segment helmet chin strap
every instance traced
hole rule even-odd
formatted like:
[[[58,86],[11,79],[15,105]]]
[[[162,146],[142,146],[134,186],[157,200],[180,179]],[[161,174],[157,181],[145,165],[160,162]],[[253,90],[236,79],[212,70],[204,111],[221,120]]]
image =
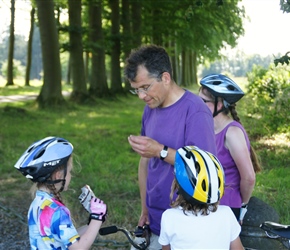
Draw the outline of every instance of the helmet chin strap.
[[[55,184],[61,182],[62,182],[62,185],[59,191],[60,192],[62,192],[65,186],[66,181],[67,167],[65,167],[64,170],[64,177],[63,179],[53,180],[47,180],[46,183],[51,184]]]
[[[225,105],[219,110],[217,110],[218,98],[219,97],[215,96],[214,108],[213,117],[214,117],[228,108],[225,107]]]

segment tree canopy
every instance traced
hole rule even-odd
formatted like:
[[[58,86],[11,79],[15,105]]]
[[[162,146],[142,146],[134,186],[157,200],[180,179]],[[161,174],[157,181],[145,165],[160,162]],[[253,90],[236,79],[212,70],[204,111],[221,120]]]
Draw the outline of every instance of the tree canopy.
[[[57,103],[56,99],[63,100],[60,95],[61,83],[59,74],[64,72],[61,67],[66,67],[73,83],[75,97],[80,94],[84,96],[105,97],[124,93],[124,89],[129,87],[123,78],[122,69],[125,59],[131,50],[143,44],[153,43],[165,47],[171,56],[174,69],[175,79],[178,84],[186,86],[197,83],[197,65],[206,61],[213,61],[221,56],[220,51],[227,46],[235,47],[238,37],[244,34],[243,23],[245,16],[245,9],[239,4],[240,0],[224,1],[220,0],[198,1],[185,0],[181,1],[169,0],[164,1],[116,0],[83,0],[78,4],[68,0],[47,0],[44,5],[41,0],[36,0],[31,3],[36,9],[37,16],[34,23],[39,27],[41,40],[43,67],[44,86],[37,101],[50,103],[50,99]],[[70,56],[66,66],[60,63],[60,53],[69,52]],[[64,14],[69,15],[67,19],[63,18]],[[84,98],[74,98],[79,101]]]

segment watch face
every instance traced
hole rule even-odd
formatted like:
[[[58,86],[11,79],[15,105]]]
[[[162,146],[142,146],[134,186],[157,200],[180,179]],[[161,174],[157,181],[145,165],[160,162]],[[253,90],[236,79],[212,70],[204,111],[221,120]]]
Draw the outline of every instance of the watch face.
[[[166,157],[167,155],[167,151],[163,150],[161,152],[161,157]]]
[[[168,147],[166,146],[165,145],[162,151],[161,149],[160,156],[161,160],[164,160],[165,156],[166,158],[168,154]]]

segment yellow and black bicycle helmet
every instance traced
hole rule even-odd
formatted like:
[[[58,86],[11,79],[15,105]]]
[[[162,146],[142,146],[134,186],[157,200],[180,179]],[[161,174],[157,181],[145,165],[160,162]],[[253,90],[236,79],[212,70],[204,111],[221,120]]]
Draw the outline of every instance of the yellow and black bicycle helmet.
[[[206,151],[202,150],[197,147],[193,146],[186,146],[177,150],[174,165],[175,175],[179,188],[179,193],[189,202],[193,204],[199,203],[200,204],[211,204],[215,203],[220,200],[224,193],[224,188],[225,178],[223,168],[218,159],[212,154]]]

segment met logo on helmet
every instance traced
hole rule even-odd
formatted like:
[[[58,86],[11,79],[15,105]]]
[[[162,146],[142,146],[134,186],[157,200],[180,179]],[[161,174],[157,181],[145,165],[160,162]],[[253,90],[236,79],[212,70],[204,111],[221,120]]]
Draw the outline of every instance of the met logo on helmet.
[[[58,160],[52,161],[44,163],[43,166],[44,167],[50,166],[54,166],[58,164],[60,163],[58,162],[62,161],[60,159]]]

